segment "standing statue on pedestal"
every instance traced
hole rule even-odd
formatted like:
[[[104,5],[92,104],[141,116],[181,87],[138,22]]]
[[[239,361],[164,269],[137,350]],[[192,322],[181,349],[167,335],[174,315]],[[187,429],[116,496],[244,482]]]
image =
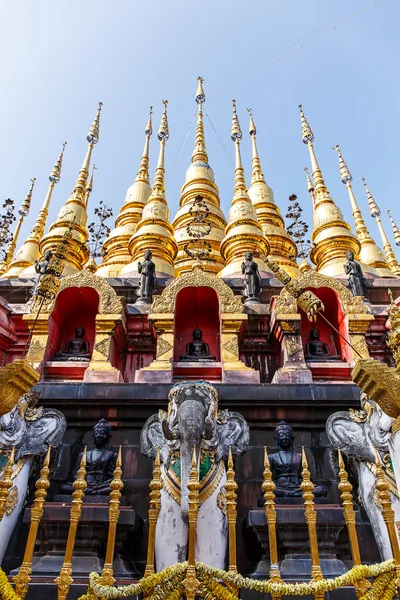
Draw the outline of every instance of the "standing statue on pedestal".
[[[37,290],[39,286],[43,276],[46,275],[50,262],[54,254],[49,250],[47,250],[44,255],[41,261],[35,260],[34,267],[35,271],[38,275],[37,280],[32,292],[32,296],[35,296]]]
[[[108,446],[111,435],[112,429],[107,420],[103,417],[93,428],[93,432],[94,448],[87,451],[86,460],[86,477],[87,487],[85,491],[85,495],[109,495],[111,491],[110,484],[113,478],[113,474],[116,467],[117,453],[108,449]],[[83,453],[80,453],[77,459],[76,465],[72,475],[72,483],[75,479],[79,468]],[[62,491],[68,494],[72,494],[74,490],[71,482],[67,483],[62,486]]]
[[[361,267],[359,263],[355,261],[353,252],[349,250],[346,254],[348,261],[344,265],[344,270],[348,277],[348,282],[349,288],[353,296],[366,296],[366,281]]]
[[[279,451],[269,454],[269,461],[273,480],[276,486],[275,493],[276,497],[290,498],[291,497],[301,497],[303,493],[300,486],[302,481],[301,476],[302,469],[301,458],[301,454],[293,450],[294,433],[292,428],[286,421],[280,421],[275,430],[274,436]],[[324,485],[315,485],[313,492],[315,497],[324,497],[328,493]]]
[[[21,397],[18,403],[11,411],[0,417],[0,446],[3,456],[5,452],[10,453],[13,447],[15,451],[15,457],[12,477],[13,485],[9,490],[6,505],[6,511],[0,523],[0,564],[1,564],[19,515],[24,507],[28,488],[28,480],[33,458],[44,455],[47,451],[49,446],[56,448],[60,445],[66,429],[66,421],[64,416],[60,411],[41,407],[36,407],[40,394],[36,392],[28,392]],[[3,464],[1,470],[5,469]]]
[[[244,286],[243,295],[246,297],[245,304],[256,303],[260,302],[258,298],[262,291],[262,282],[257,263],[253,259],[253,255],[251,252],[247,252],[245,256],[245,260],[242,264],[242,273],[244,276]]]
[[[143,303],[147,304],[152,302],[152,297],[157,287],[157,283],[155,265],[152,259],[152,253],[150,250],[146,250],[143,262],[138,261],[138,272],[140,275],[140,285],[137,291],[138,298],[137,303]]]

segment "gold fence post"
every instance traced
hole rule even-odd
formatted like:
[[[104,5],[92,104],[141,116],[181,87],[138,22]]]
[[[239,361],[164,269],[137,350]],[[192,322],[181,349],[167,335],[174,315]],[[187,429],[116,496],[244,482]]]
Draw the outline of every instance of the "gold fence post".
[[[105,560],[101,576],[99,582],[101,585],[112,586],[115,581],[113,574],[113,562],[117,525],[120,512],[120,508],[119,510],[121,493],[124,486],[122,479],[122,450],[120,445],[116,463],[116,467],[113,474],[113,479],[110,484],[111,492],[110,491],[109,514],[109,526]]]
[[[339,479],[338,488],[341,493],[341,497],[344,517],[347,527],[353,564],[355,566],[361,565],[361,560],[358,540],[356,526],[356,516],[353,505],[352,486],[348,479],[348,474],[346,470],[340,449],[338,449]],[[370,582],[365,578],[354,583],[357,597],[361,597],[367,591],[370,586]]]
[[[150,504],[148,514],[149,527],[147,555],[146,568],[145,567],[144,577],[147,577],[155,573],[154,562],[155,547],[156,527],[161,506],[161,491],[163,484],[161,479],[160,458],[160,449],[158,448],[154,463],[153,476],[149,486],[151,490],[150,497]]]
[[[0,522],[4,515],[6,508],[6,504],[10,488],[11,488],[13,484],[12,477],[12,473],[14,464],[15,452],[15,448],[13,447],[9,458],[4,468],[3,475],[0,481]]]
[[[322,570],[320,564],[317,538],[316,519],[316,514],[314,502],[314,496],[313,492],[314,486],[311,480],[311,477],[304,448],[302,446],[302,480],[301,487],[303,494],[306,521],[308,526],[312,566],[311,571],[311,579],[314,581],[319,581],[323,579]],[[322,592],[314,594],[315,600],[323,600],[325,594]]]
[[[377,479],[376,487],[381,505],[382,516],[387,528],[393,556],[395,564],[397,593],[400,593],[400,551],[395,522],[395,515],[390,498],[389,485],[385,478],[378,452],[374,448],[375,452],[376,475]]]
[[[70,514],[70,522],[64,560],[59,576],[55,579],[58,589],[58,600],[66,600],[71,585],[74,581],[72,577],[72,559],[77,529],[79,521],[81,516],[84,494],[87,484],[85,479],[86,475],[86,454],[87,448],[85,446],[79,469],[78,470],[76,479],[73,484],[74,489],[73,498]]]
[[[197,589],[200,583],[196,577],[195,554],[196,533],[199,498],[199,491],[200,485],[199,480],[199,476],[197,468],[197,460],[196,449],[194,446],[192,461],[192,467],[190,473],[190,478],[188,483],[189,495],[189,508],[188,512],[189,528],[188,559],[188,566],[185,579],[183,583],[186,593],[186,600],[194,600],[195,598]]]
[[[49,445],[39,477],[35,485],[36,489],[34,502],[31,511],[31,521],[22,564],[17,575],[13,578],[16,594],[23,600],[27,593],[30,580],[30,576],[32,572],[32,559],[39,525],[44,512],[44,505],[47,494],[47,490],[50,486],[49,477],[50,470],[49,468],[51,447]]]
[[[237,506],[237,496],[236,492],[238,488],[238,485],[235,480],[235,472],[233,468],[233,459],[231,447],[230,446],[228,457],[227,481],[224,486],[226,491],[227,514],[229,533],[229,573],[237,573],[236,539]]]
[[[272,479],[272,474],[266,447],[264,447],[264,467],[262,488],[265,504],[265,512],[268,528],[270,563],[270,570],[269,574],[271,583],[281,583],[282,581],[280,574],[277,544],[276,525],[277,517],[275,507],[275,493],[276,486]],[[281,594],[271,593],[272,600],[277,600],[281,598]]]

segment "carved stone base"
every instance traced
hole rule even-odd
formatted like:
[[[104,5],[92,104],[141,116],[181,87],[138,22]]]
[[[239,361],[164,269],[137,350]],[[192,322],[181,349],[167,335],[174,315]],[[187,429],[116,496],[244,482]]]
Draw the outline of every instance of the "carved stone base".
[[[274,377],[273,375],[272,383],[277,384],[308,384],[312,383],[313,379],[311,371],[309,369],[300,367],[296,368],[287,368],[283,367],[275,372]]]
[[[155,384],[160,383],[172,383],[172,370],[160,370],[144,368],[145,369],[141,369],[135,373],[135,383],[151,383]]]
[[[87,369],[84,374],[83,380],[84,382],[101,383],[123,383],[123,378],[121,373],[118,369],[114,368],[113,369],[105,370]]]
[[[252,369],[224,370],[222,374],[222,382],[229,384],[256,384],[260,383],[260,372]]]

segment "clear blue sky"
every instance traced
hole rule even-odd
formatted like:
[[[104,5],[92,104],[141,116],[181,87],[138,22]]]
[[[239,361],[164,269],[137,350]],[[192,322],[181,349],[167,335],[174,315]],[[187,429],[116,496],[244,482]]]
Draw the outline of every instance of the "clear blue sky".
[[[288,195],[296,193],[310,222],[311,209],[302,167],[309,164],[308,150],[301,142],[298,106],[301,102],[316,137],[315,147],[330,193],[352,225],[347,192],[339,178],[336,155],[331,148],[338,142],[354,178],[354,189],[371,231],[380,244],[376,226],[368,214],[361,176],[365,176],[382,211],[387,232],[391,234],[386,210],[391,207],[400,227],[399,189],[400,137],[399,67],[400,45],[398,30],[400,7],[398,0],[305,0],[201,1],[72,0],[61,2],[45,0],[1,1],[0,70],[1,92],[0,101],[0,199],[12,197],[18,207],[28,189],[30,176],[37,178],[31,213],[26,222],[19,242],[25,239],[49,186],[47,178],[64,140],[68,140],[61,182],[55,187],[48,225],[71,192],[86,149],[86,135],[100,99],[103,103],[100,140],[93,153],[97,169],[90,210],[100,200],[106,200],[117,213],[136,174],[144,140],[143,132],[149,104],[154,105],[154,129],[156,134],[161,112],[161,97],[169,100],[170,139],[166,151],[167,196],[172,215],[176,213],[180,191],[193,148],[194,126],[182,151],[182,144],[195,111],[196,76],[202,74],[207,98],[205,108],[227,151],[229,158],[206,118],[206,144],[225,213],[229,210],[233,185],[233,145],[230,139],[231,99],[236,98],[244,136],[242,147],[248,183],[250,178],[250,146],[247,107],[253,108],[263,169],[282,213],[286,214]],[[155,133],[151,143],[151,171],[153,175],[158,149]],[[285,49],[305,36],[289,50]]]

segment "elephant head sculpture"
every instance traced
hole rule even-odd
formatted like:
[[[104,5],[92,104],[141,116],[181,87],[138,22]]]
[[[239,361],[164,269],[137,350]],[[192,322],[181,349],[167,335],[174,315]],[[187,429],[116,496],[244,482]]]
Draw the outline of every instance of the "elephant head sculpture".
[[[183,520],[187,518],[188,504],[188,484],[194,447],[199,461],[200,453],[206,453],[216,468],[224,457],[228,455],[230,447],[233,454],[241,454],[246,451],[249,441],[249,430],[245,419],[238,413],[227,410],[218,411],[218,398],[216,390],[210,383],[204,381],[180,382],[173,386],[169,394],[168,412],[162,411],[150,417],[145,424],[141,433],[141,452],[145,455],[154,459],[159,447],[162,464],[167,468],[171,465],[171,461],[178,457],[180,470],[180,501]]]
[[[15,448],[16,456],[16,460],[24,457],[44,454],[49,446],[56,447],[60,444],[66,429],[66,421],[64,416],[59,410],[45,409],[42,407],[35,408],[40,394],[35,392],[28,392],[22,396],[17,404],[11,411],[0,417],[0,448],[7,449]]]

